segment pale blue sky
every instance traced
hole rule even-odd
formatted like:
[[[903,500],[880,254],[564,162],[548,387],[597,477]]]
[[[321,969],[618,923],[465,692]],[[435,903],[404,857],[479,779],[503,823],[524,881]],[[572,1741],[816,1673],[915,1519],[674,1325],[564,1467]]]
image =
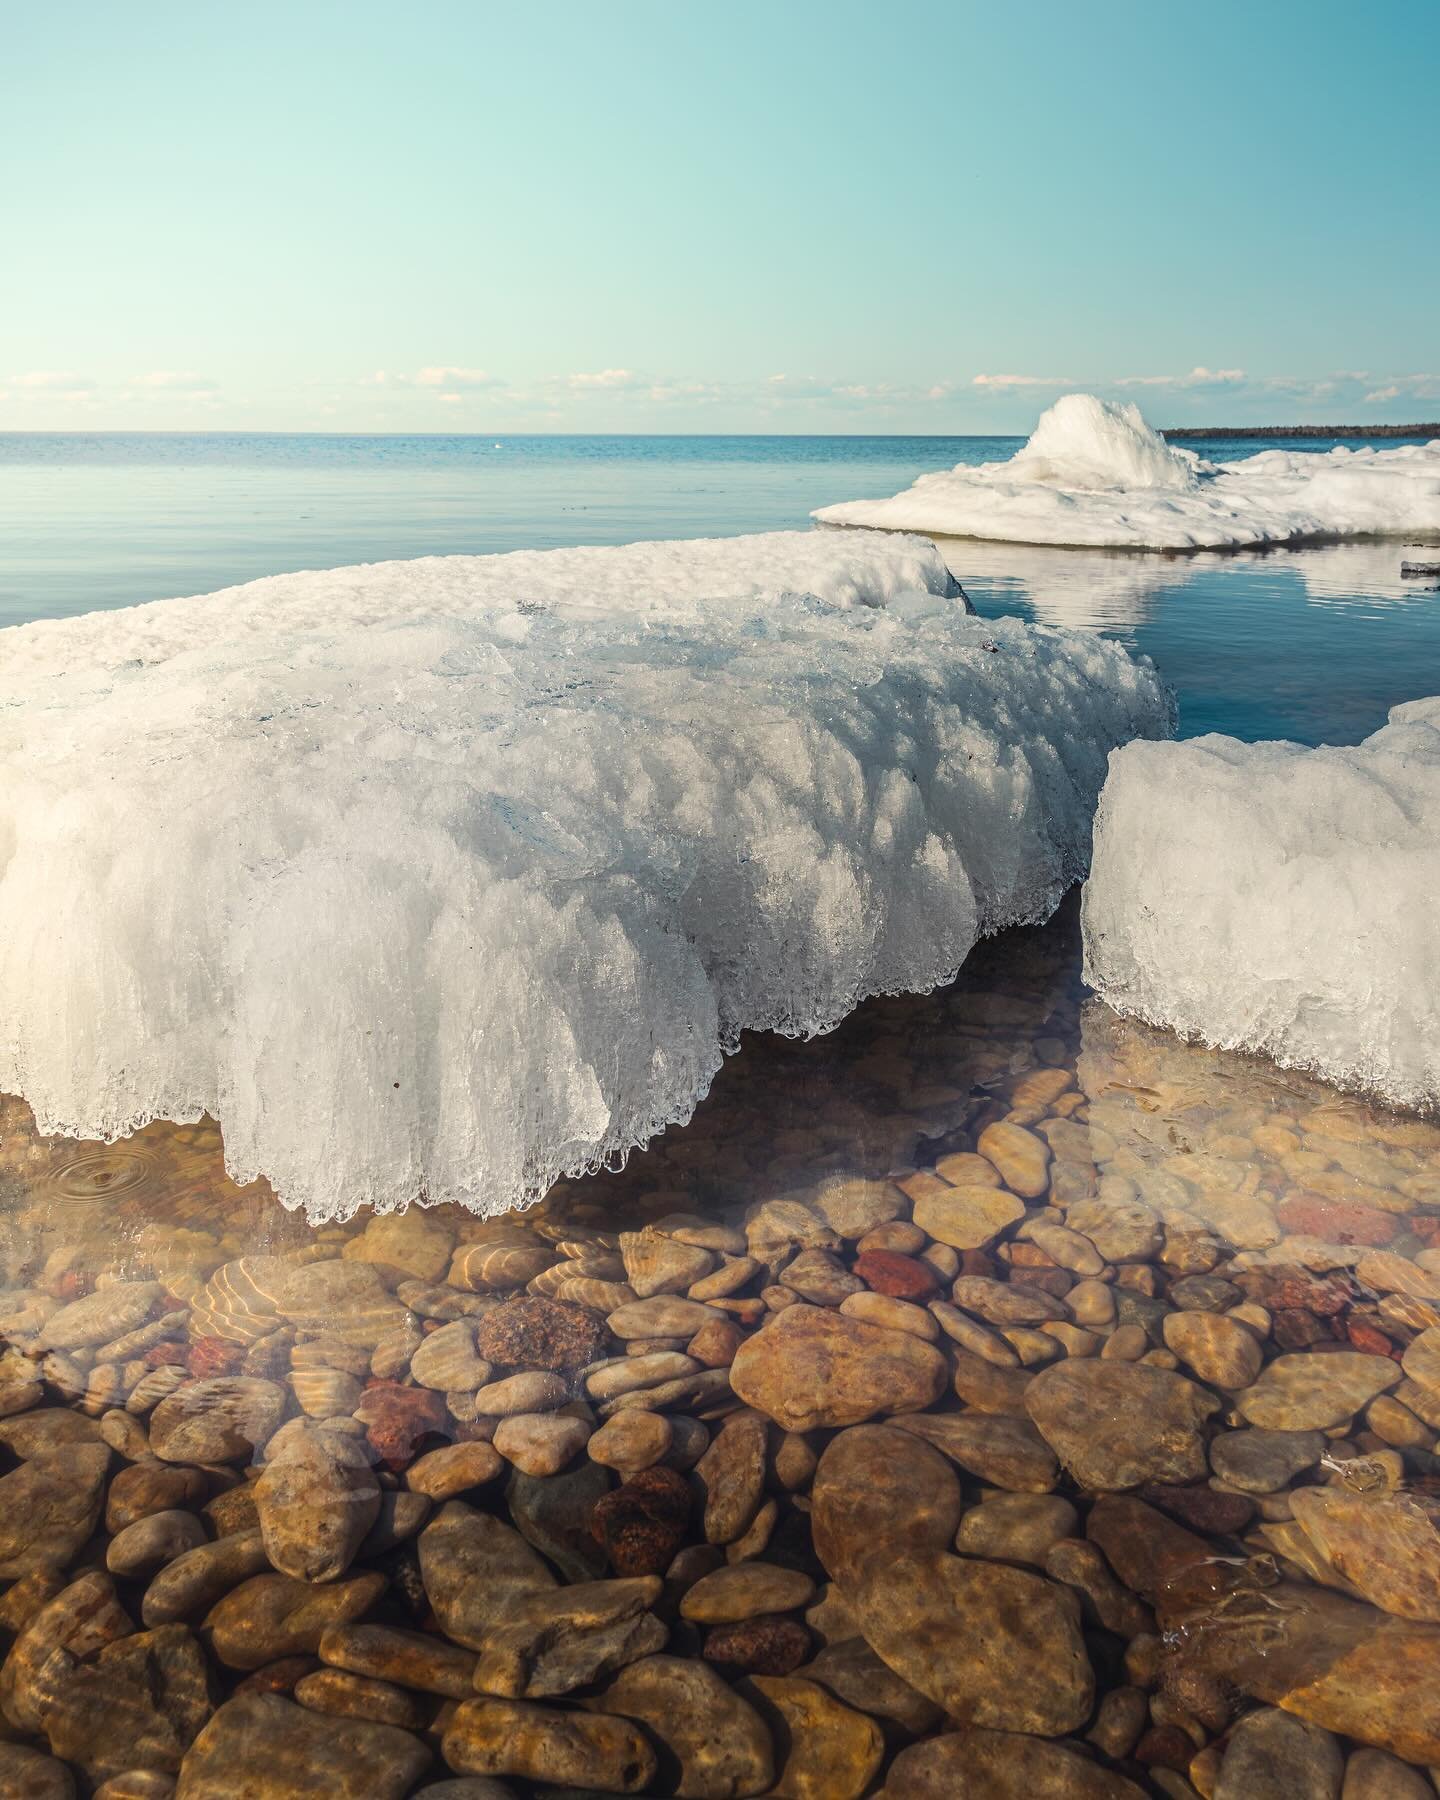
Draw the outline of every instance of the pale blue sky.
[[[661,3],[657,0],[208,5],[0,0],[0,428],[126,427],[360,430],[999,431],[1023,429],[1064,384],[1129,394],[1157,423],[1440,415],[1440,139],[1425,116],[1440,88],[1440,6],[1435,0],[1059,3]]]

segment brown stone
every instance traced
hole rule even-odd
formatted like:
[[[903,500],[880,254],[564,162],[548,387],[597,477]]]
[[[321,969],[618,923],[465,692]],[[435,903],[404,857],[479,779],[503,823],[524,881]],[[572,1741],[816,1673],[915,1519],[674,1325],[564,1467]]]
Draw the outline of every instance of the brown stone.
[[[95,1782],[136,1767],[178,1773],[184,1754],[212,1713],[209,1673],[200,1646],[188,1628],[177,1624],[124,1637],[102,1648],[93,1662],[78,1663],[67,1651],[57,1650],[45,1667],[36,1702],[41,1725],[55,1755],[84,1769]]]
[[[1278,1356],[1235,1401],[1240,1412],[1249,1423],[1263,1428],[1288,1431],[1325,1430],[1344,1424],[1379,1394],[1397,1385],[1402,1373],[1393,1360],[1347,1351],[1323,1355],[1297,1354]]]
[[[353,1415],[366,1427],[367,1439],[385,1466],[395,1472],[408,1466],[428,1439],[454,1435],[443,1395],[423,1387],[413,1387],[390,1381],[375,1381],[364,1390]]]
[[[765,1420],[754,1413],[739,1416],[725,1425],[696,1464],[695,1477],[704,1498],[704,1530],[707,1542],[727,1545],[740,1538],[753,1520],[762,1500],[766,1475],[768,1434]]]
[[[582,1367],[603,1357],[610,1337],[603,1320],[588,1308],[540,1296],[525,1296],[508,1300],[487,1313],[479,1322],[476,1341],[479,1354],[493,1364],[529,1370],[566,1371]]]
[[[452,1715],[443,1737],[442,1752],[449,1767],[460,1773],[519,1777],[545,1785],[581,1787],[619,1793],[645,1793],[656,1774],[656,1756],[646,1737],[632,1722],[614,1715],[563,1710],[530,1702],[488,1698],[463,1702]]]
[[[756,1711],[703,1661],[656,1654],[629,1665],[595,1696],[581,1703],[599,1712],[636,1721],[660,1744],[668,1762],[677,1768],[672,1791],[691,1800],[737,1800],[769,1790],[775,1777],[770,1732]]]
[[[104,1484],[111,1453],[104,1443],[80,1443],[37,1452],[0,1480],[0,1579],[14,1579],[43,1568],[68,1564],[96,1528],[104,1498]]]
[[[164,1461],[189,1464],[247,1462],[271,1438],[285,1410],[286,1391],[275,1382],[241,1376],[189,1381],[160,1402],[150,1417],[149,1434],[153,1452]]]
[[[258,1800],[259,1796],[325,1795],[326,1800],[403,1800],[434,1760],[422,1739],[393,1726],[354,1719],[337,1719],[312,1712],[276,1694],[249,1694],[235,1697],[219,1709],[189,1751],[182,1766],[175,1800]]]
[[[1411,1495],[1386,1492],[1351,1492],[1340,1485],[1294,1489],[1291,1495],[1292,1513],[1325,1560],[1367,1600],[1398,1617],[1440,1623],[1440,1539],[1434,1502],[1427,1506]]]
[[[944,1387],[947,1371],[944,1359],[934,1347],[912,1334],[874,1326],[825,1309],[796,1304],[744,1343],[729,1375],[736,1394],[789,1430],[853,1424],[881,1413],[918,1410],[933,1403]]]
[[[208,1613],[202,1628],[217,1658],[228,1667],[251,1671],[280,1658],[317,1651],[323,1633],[332,1626],[359,1618],[374,1602],[387,1585],[384,1575],[370,1572],[318,1587],[280,1574],[258,1575],[243,1582],[222,1598]]]
[[[1211,1393],[1178,1375],[1149,1365],[1100,1360],[1071,1360],[1050,1367],[1034,1377],[1025,1402],[1036,1426],[1080,1484],[1094,1490],[1124,1489],[1148,1481],[1184,1484],[1207,1474],[1206,1450],[1199,1430],[1220,1405]]]
[[[992,1486],[1013,1492],[1041,1494],[1050,1492],[1057,1484],[1059,1469],[1057,1457],[1035,1426],[1027,1419],[980,1413],[920,1413],[897,1415],[890,1423],[924,1439],[960,1466]]]
[[[1143,1800],[1142,1790],[1120,1774],[1104,1768],[1070,1745],[991,1730],[972,1730],[937,1737],[903,1750],[891,1767],[881,1800]]]
[[[864,1714],[844,1705],[818,1684],[801,1678],[755,1675],[742,1690],[772,1728],[778,1772],[770,1794],[779,1800],[855,1800],[867,1790],[883,1759],[884,1739],[877,1724]]]

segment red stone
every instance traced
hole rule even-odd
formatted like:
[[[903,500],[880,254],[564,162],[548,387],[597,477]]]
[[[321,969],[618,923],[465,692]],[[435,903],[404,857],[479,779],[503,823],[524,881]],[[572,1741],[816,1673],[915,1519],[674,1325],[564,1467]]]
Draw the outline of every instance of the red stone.
[[[1276,1310],[1272,1319],[1272,1332],[1276,1343],[1283,1351],[1295,1351],[1315,1344],[1329,1335],[1323,1322],[1307,1310],[1294,1308]]]
[[[1135,1760],[1147,1766],[1160,1766],[1184,1775],[1196,1753],[1196,1746],[1185,1731],[1174,1725],[1153,1726],[1142,1736],[1133,1753]]]
[[[1277,1219],[1282,1228],[1289,1234],[1313,1236],[1333,1244],[1377,1247],[1389,1244],[1397,1234],[1398,1222],[1395,1216],[1360,1203],[1336,1200],[1298,1191],[1283,1199],[1277,1208]]]
[[[91,1279],[79,1270],[70,1270],[62,1274],[55,1283],[54,1297],[64,1302],[71,1302],[87,1295],[91,1290]]]
[[[1220,1492],[1205,1486],[1182,1486],[1151,1484],[1139,1489],[1138,1498],[1160,1509],[1194,1529],[1212,1535],[1236,1535],[1245,1529],[1254,1514],[1255,1506],[1245,1495]]]
[[[246,1353],[245,1347],[216,1337],[200,1337],[191,1342],[188,1357],[188,1366],[191,1374],[198,1378],[235,1374],[240,1370]],[[146,1353],[145,1359],[152,1367],[164,1363],[186,1363],[185,1351],[174,1344],[159,1344]]]
[[[788,1675],[803,1664],[810,1655],[810,1634],[797,1620],[775,1615],[763,1615],[738,1623],[719,1626],[708,1632],[702,1652],[704,1658],[732,1674]]]
[[[391,1471],[403,1469],[415,1458],[426,1437],[439,1436],[449,1441],[454,1436],[442,1393],[386,1381],[374,1381],[363,1392],[353,1415],[367,1427],[367,1439]]]
[[[927,1263],[897,1252],[877,1249],[860,1253],[853,1266],[855,1272],[874,1292],[900,1299],[926,1301],[937,1292],[941,1284],[935,1270]]]
[[[1385,1334],[1372,1324],[1359,1318],[1352,1317],[1346,1321],[1346,1332],[1350,1344],[1355,1350],[1365,1353],[1392,1357],[1396,1352],[1396,1346]]]
[[[508,1300],[482,1316],[477,1329],[477,1346],[480,1356],[503,1367],[555,1371],[579,1368],[602,1357],[612,1340],[602,1317],[587,1307],[538,1295],[526,1295]]]
[[[658,1464],[639,1473],[598,1500],[591,1511],[591,1531],[597,1542],[604,1546],[617,1576],[663,1574],[684,1540],[691,1509],[691,1491],[682,1474]]]
[[[960,1273],[964,1276],[980,1276],[994,1279],[997,1274],[997,1265],[995,1259],[982,1249],[969,1249],[961,1252],[960,1261]]]

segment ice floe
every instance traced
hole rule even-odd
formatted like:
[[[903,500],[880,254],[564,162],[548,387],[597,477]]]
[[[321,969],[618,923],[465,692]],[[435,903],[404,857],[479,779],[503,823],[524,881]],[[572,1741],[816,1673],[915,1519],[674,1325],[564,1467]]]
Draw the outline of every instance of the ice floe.
[[[692,1110],[742,1029],[820,1032],[873,992],[925,989],[951,977],[981,933],[1046,915],[1087,865],[1092,812],[1112,746],[1172,729],[1173,704],[1151,666],[1096,638],[974,618],[932,545],[875,534],[806,534],[404,563],[271,578],[220,594],[0,631],[0,1088],[30,1100],[43,1131],[111,1139],[154,1117],[219,1119],[236,1178],[264,1175],[314,1219],[452,1198],[489,1213],[538,1196],[559,1175],[613,1162]]]
[[[1083,900],[1086,977],[1113,1008],[1225,1048],[1250,1050],[1415,1108],[1440,1104],[1440,698],[1395,706],[1386,726],[1355,747],[1307,749],[1288,743],[1245,744],[1217,734],[1177,744],[1133,744],[1114,753],[1096,821],[1094,862]]]
[[[1341,447],[1325,452],[1270,450],[1233,462],[1211,463],[1166,442],[1146,424],[1137,408],[1079,394],[1064,396],[1043,415],[1027,445],[1006,461],[923,474],[908,490],[890,498],[852,501],[822,508],[813,515],[822,522],[1034,544],[1182,550],[1440,532],[1440,440],[1379,450]]]

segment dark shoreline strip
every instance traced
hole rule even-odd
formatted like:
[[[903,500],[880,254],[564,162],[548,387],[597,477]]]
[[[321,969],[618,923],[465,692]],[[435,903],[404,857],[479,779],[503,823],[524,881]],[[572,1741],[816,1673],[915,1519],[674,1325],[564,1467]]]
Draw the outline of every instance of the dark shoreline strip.
[[[1160,433],[1167,441],[1288,438],[1440,438],[1440,422],[1397,425],[1317,425],[1169,428]]]

